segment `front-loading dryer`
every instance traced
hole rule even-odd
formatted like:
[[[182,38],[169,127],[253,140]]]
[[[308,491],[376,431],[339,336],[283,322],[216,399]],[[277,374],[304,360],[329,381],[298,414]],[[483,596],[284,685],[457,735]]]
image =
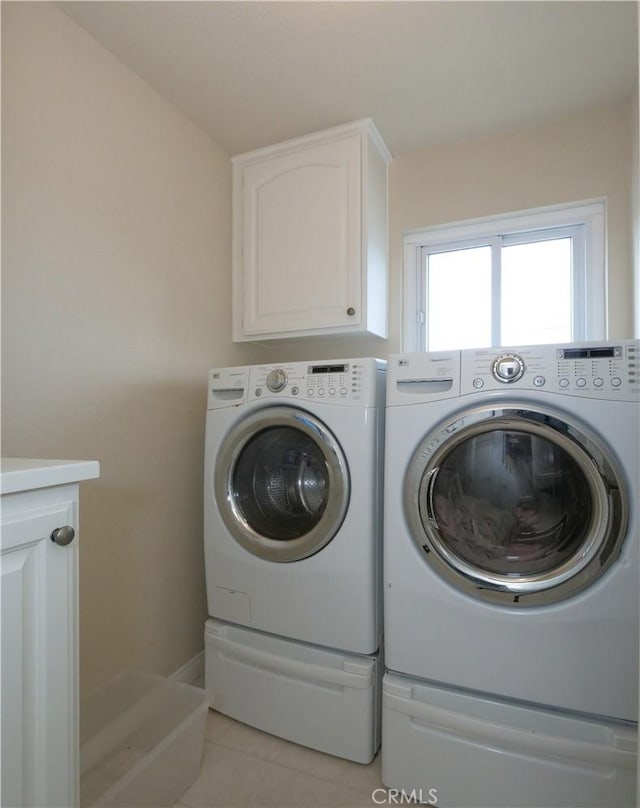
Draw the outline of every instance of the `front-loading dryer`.
[[[488,790],[459,797],[460,783],[447,782],[452,804],[490,805],[503,766],[534,782],[545,775],[545,766],[525,763],[544,756],[553,772],[581,770],[587,779],[602,774],[600,786],[592,789],[598,801],[623,770],[609,805],[626,804],[633,776],[638,690],[638,595],[640,384],[640,342],[624,341],[399,355],[389,358],[386,426],[384,568],[386,682],[383,694],[383,772],[389,785],[408,786],[400,770],[408,765],[407,749],[431,732],[427,756],[446,747],[463,768],[493,773],[481,780]],[[514,782],[504,799],[515,804],[535,805],[541,791],[520,790]],[[560,806],[564,787],[572,788],[571,774],[554,784]],[[547,717],[567,716],[567,724]]]
[[[383,430],[386,363],[373,359],[343,359],[217,369],[210,371],[205,453],[205,559],[209,620],[205,630],[207,686],[217,709],[268,731],[351,759],[370,760],[376,745],[382,623],[381,575]],[[353,732],[366,739],[364,751],[342,748]],[[359,700],[364,697],[369,707],[363,710]],[[291,709],[283,710],[284,693]],[[318,727],[327,726],[326,741]]]

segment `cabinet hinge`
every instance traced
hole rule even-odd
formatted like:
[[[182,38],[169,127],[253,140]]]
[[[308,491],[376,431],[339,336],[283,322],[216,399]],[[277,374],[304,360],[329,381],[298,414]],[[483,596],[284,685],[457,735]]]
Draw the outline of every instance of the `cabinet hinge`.
[[[426,315],[424,311],[418,311],[417,316],[417,321],[419,325],[421,325],[425,324],[426,320]]]

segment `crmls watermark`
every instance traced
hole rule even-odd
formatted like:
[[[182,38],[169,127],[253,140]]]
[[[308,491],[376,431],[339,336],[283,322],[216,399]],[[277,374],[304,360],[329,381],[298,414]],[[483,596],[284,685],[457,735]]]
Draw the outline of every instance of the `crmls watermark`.
[[[378,788],[373,790],[371,797],[374,804],[379,805],[429,805],[436,806],[438,798],[437,789],[433,788],[427,790],[423,789],[413,789],[409,791],[402,789],[394,789]]]

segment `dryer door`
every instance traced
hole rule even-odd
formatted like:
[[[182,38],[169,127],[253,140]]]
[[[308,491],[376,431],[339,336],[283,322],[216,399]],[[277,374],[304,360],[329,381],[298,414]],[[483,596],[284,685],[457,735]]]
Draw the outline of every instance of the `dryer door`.
[[[319,551],[333,539],[344,520],[349,500],[349,473],[344,455],[335,437],[318,419],[304,411],[288,407],[269,407],[256,412],[239,423],[226,438],[217,457],[214,482],[217,505],[228,530],[241,546],[258,557],[275,562],[290,562],[305,558]]]
[[[627,526],[627,508],[620,475],[613,460],[594,439],[548,410],[483,407],[472,410],[426,437],[413,455],[405,481],[405,510],[413,536],[429,563],[444,577],[460,589],[483,599],[510,605],[539,605],[565,599],[592,584],[619,554]]]

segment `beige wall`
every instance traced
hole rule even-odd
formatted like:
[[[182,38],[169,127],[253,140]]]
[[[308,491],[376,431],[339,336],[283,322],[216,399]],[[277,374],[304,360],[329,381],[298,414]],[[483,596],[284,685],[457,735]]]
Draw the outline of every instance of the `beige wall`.
[[[228,157],[207,137],[58,10],[49,4],[7,3],[2,8],[3,450],[4,455],[99,459],[102,478],[81,486],[81,671],[84,690],[124,668],[136,666],[170,674],[200,651],[205,610],[202,552],[202,457],[207,369],[212,365],[251,361],[252,349],[230,343],[230,167]]]
[[[123,668],[140,667],[170,674],[200,651],[205,612],[202,555],[202,459],[206,375],[208,367],[256,361],[378,355],[400,350],[402,233],[413,228],[549,204],[606,196],[609,203],[612,336],[631,334],[631,140],[628,108],[615,108],[523,133],[450,145],[397,156],[390,170],[391,339],[334,339],[237,346],[230,343],[230,164],[227,156],[205,135],[51,4],[7,3],[2,8],[3,203],[3,455],[99,459],[103,470],[100,480],[82,485],[81,604],[82,688],[89,689]]]

